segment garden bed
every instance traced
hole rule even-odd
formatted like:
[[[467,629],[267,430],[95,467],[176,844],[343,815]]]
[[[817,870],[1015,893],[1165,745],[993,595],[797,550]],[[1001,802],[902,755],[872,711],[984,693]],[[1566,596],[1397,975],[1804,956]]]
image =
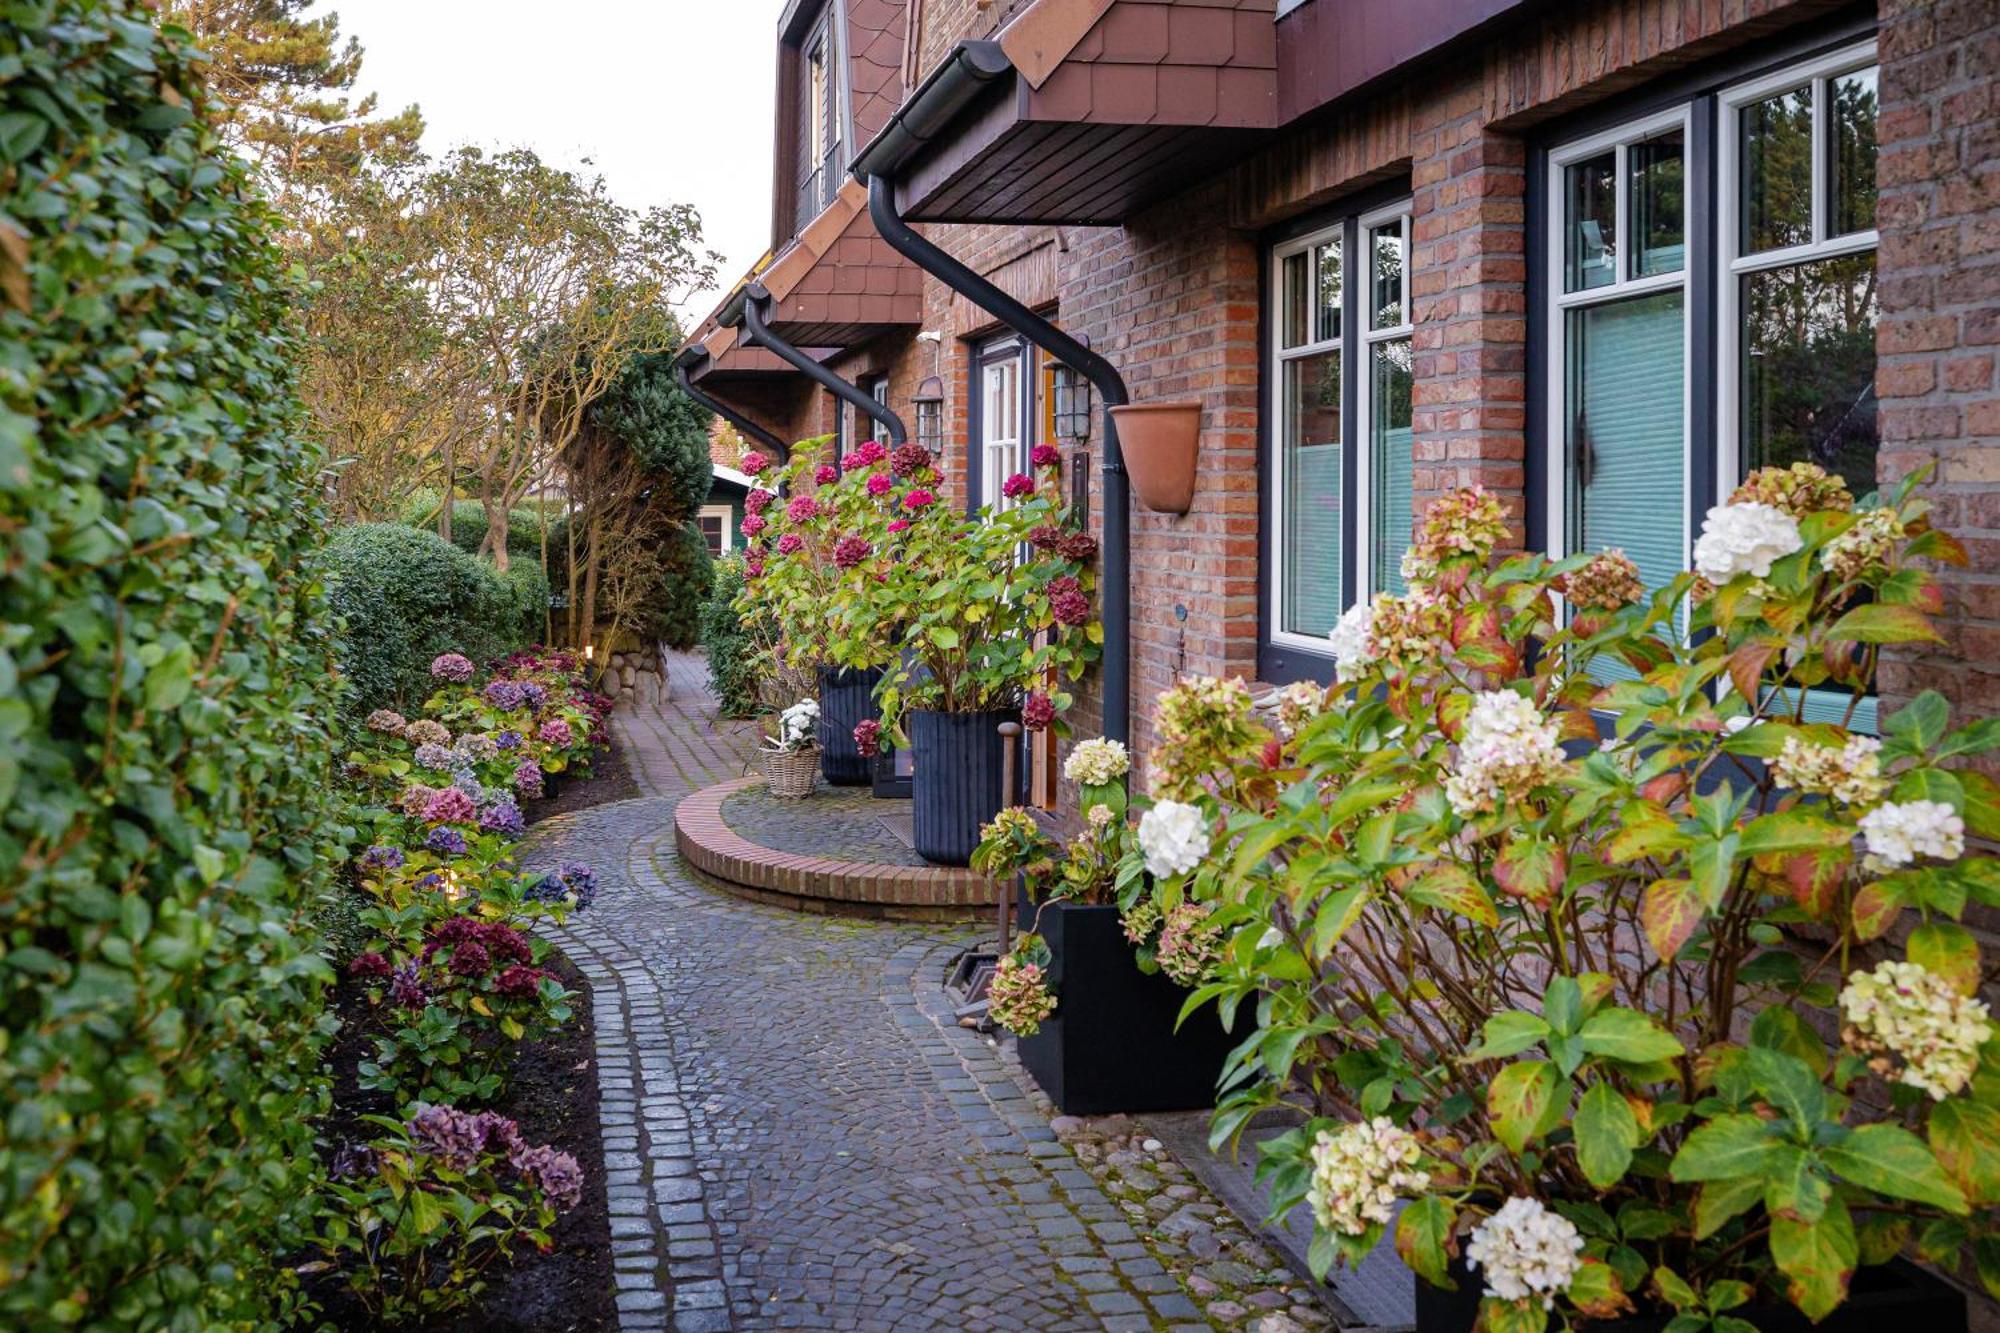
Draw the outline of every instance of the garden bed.
[[[621,748],[614,742],[599,750],[592,760],[590,777],[567,781],[553,796],[524,803],[524,817],[531,826],[547,818],[605,804],[636,798],[643,795],[631,773]]]
[[[522,1254],[510,1266],[495,1266],[485,1291],[455,1318],[424,1321],[423,1328],[449,1333],[592,1333],[617,1327],[606,1193],[599,1129],[599,1095],[594,1060],[594,1027],[588,982],[564,956],[552,950],[546,964],[575,995],[573,1019],[548,1037],[522,1045],[504,1096],[490,1109],[517,1121],[528,1142],[547,1143],[574,1156],[583,1169],[585,1184],[581,1204],[560,1217],[552,1233],[555,1248],[547,1255]],[[370,1048],[365,1001],[354,987],[343,986],[338,1000],[344,1030],[327,1055],[334,1074],[334,1110],[322,1126],[323,1140],[331,1150],[343,1141],[367,1138],[372,1132],[360,1117],[394,1112],[393,1097],[356,1086],[356,1062]],[[324,1276],[308,1286],[329,1324],[344,1331],[396,1327],[369,1318],[336,1282]],[[594,783],[578,784],[577,793],[587,792]]]

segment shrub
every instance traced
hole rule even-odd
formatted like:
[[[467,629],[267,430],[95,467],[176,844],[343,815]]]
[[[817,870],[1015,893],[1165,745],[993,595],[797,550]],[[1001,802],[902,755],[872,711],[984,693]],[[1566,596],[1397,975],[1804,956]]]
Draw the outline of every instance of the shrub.
[[[706,649],[711,687],[717,697],[722,717],[738,718],[752,717],[758,710],[760,681],[756,646],[736,604],[744,584],[741,560],[730,559],[715,563],[712,591],[701,612],[701,641]]]
[[[535,508],[523,504],[509,512],[507,547],[513,557],[540,562],[542,536],[540,515]],[[467,554],[477,554],[485,538],[487,526],[484,508],[477,500],[460,499],[453,502],[450,542]],[[422,488],[412,493],[398,512],[398,523],[432,533],[436,531],[438,509],[443,500],[440,492],[433,488]],[[550,514],[548,539],[552,560],[564,542],[562,526],[565,517],[558,511]]]
[[[393,523],[346,527],[329,544],[332,602],[344,619],[340,655],[348,711],[357,715],[379,707],[404,707],[422,700],[431,692],[430,662],[442,653],[458,650],[477,660],[499,656],[539,637],[547,596],[546,582],[537,568],[518,564],[505,575],[432,534]]]
[[[272,1261],[300,1243],[313,1170],[311,1119],[325,1104],[317,1050],[324,962],[305,943],[304,914],[335,863],[327,765],[333,640],[321,582],[318,458],[299,435],[289,357],[287,259],[272,241],[273,219],[249,194],[242,162],[217,140],[195,50],[139,0],[44,0],[7,5],[0,31],[0,433],[0,931],[0,1324],[12,1329],[261,1327],[283,1317],[297,1282]]]
[[[672,525],[658,552],[661,563],[660,578],[652,596],[647,600],[638,629],[641,637],[648,642],[659,642],[679,651],[693,648],[700,640],[702,609],[714,584],[714,563],[703,537],[695,526],[685,522]]]

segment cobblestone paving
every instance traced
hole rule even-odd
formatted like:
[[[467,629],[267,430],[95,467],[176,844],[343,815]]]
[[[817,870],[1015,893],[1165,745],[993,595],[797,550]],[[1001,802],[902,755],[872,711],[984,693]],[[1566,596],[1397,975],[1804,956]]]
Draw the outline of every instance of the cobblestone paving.
[[[721,806],[722,818],[731,830],[753,843],[780,852],[877,864],[915,866],[928,864],[882,820],[885,815],[908,817],[911,802],[875,799],[867,788],[835,788],[822,784],[811,798],[803,801],[773,796],[764,786],[752,787],[729,796]]]
[[[620,737],[643,797],[551,819],[537,828],[534,859],[583,858],[599,868],[599,899],[556,936],[593,985],[619,1306],[624,1329],[1108,1329],[1202,1329],[1208,1325],[1121,1212],[1064,1146],[995,1051],[975,1034],[952,1026],[936,984],[948,959],[969,938],[954,928],[851,921],[752,905],[700,885],[681,868],[673,849],[670,816],[680,794],[740,773],[752,739],[741,726],[712,723],[698,658],[673,663],[674,703],[618,713]]]

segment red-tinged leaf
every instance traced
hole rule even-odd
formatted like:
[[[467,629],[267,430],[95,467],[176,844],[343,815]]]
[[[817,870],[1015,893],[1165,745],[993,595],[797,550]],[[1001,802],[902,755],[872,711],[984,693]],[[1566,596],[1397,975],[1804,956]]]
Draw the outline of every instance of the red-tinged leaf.
[[[1816,1223],[1806,1224],[1775,1215],[1771,1220],[1770,1246],[1773,1258],[1786,1279],[1787,1296],[1810,1319],[1817,1322],[1844,1301],[1859,1255],[1859,1246],[1847,1208],[1836,1199]]]
[[[1964,797],[1961,812],[1968,831],[1975,836],[1990,840],[2000,840],[2000,785],[1982,771],[1970,769],[1952,770],[1961,783]]]
[[[1783,872],[1796,905],[1817,919],[1828,919],[1836,905],[1839,888],[1853,859],[1851,849],[1824,849],[1786,857],[1783,863]]]
[[[1455,865],[1444,864],[1429,872],[1405,890],[1405,897],[1418,904],[1451,912],[1490,927],[1499,924],[1498,913],[1489,895],[1467,871]]]
[[[1897,890],[1879,881],[1863,886],[1855,895],[1851,910],[1852,922],[1859,940],[1864,942],[1878,938],[1888,931],[1902,910],[1901,895]]]
[[[1514,838],[1505,845],[1493,868],[1494,877],[1505,894],[1545,908],[1555,903],[1567,873],[1567,857],[1559,845],[1542,839]]]
[[[1907,958],[1942,978],[1963,995],[1972,996],[1977,994],[1981,977],[1981,962],[1979,946],[1970,931],[1952,922],[1932,921],[1919,926],[1912,932],[1906,944]]]
[[[1655,777],[1641,786],[1640,791],[1645,798],[1663,804],[1669,804],[1683,793],[1688,785],[1686,776],[1681,770],[1673,770]]]
[[[1958,566],[1969,564],[1969,556],[1965,547],[1953,536],[1939,529],[1933,528],[1918,535],[1906,549],[1906,554],[1912,557],[1930,559]]]
[[[1905,568],[1885,577],[1875,589],[1876,600],[1891,605],[1908,605],[1932,615],[1942,614],[1944,607],[1941,588],[1936,578],[1923,569]]]
[[[1583,1314],[1593,1319],[1610,1319],[1634,1309],[1615,1272],[1601,1260],[1585,1259],[1579,1264],[1566,1294],[1570,1302]]]
[[[1831,641],[1888,644],[1926,641],[1943,642],[1928,617],[1913,607],[1871,603],[1849,610],[1827,633]]]
[[[1760,685],[1766,670],[1780,649],[1777,645],[1753,639],[1739,647],[1730,655],[1728,668],[1730,677],[1739,695],[1750,702],[1760,698]]]
[[[1641,921],[1649,941],[1662,959],[1672,959],[1694,934],[1704,918],[1705,907],[1700,893],[1690,881],[1683,879],[1657,880],[1644,890],[1641,908]]]
[[[1588,707],[1566,709],[1556,716],[1560,725],[1559,740],[1577,740],[1595,743],[1601,738],[1594,714]]]
[[[1456,1212],[1450,1201],[1435,1195],[1428,1195],[1408,1203],[1397,1222],[1393,1238],[1397,1253],[1414,1273],[1440,1288],[1452,1289],[1449,1264],[1459,1251],[1455,1233]]]
[[[1495,1136],[1511,1151],[1518,1154],[1543,1132],[1562,1079],[1555,1065],[1544,1059],[1512,1063],[1503,1068],[1488,1087],[1487,1108]]]

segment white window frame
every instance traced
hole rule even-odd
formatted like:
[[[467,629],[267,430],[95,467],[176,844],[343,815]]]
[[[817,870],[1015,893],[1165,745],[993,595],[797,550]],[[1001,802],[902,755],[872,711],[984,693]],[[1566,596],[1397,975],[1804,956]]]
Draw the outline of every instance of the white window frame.
[[[1741,438],[1741,277],[1757,271],[1879,250],[1879,232],[1874,228],[1837,237],[1827,236],[1830,181],[1824,145],[1829,82],[1835,77],[1879,63],[1877,41],[1872,38],[1725,89],[1719,94],[1716,219],[1719,236],[1716,346],[1718,481],[1722,496],[1734,490],[1743,471],[1743,442]],[[1813,90],[1811,162],[1810,239],[1806,244],[1742,255],[1741,249],[1740,139],[1744,108],[1766,98],[1810,84]],[[1854,488],[1857,496],[1875,488],[1875,477]]]
[[[1331,351],[1341,351],[1342,405],[1351,389],[1351,362],[1343,343],[1346,303],[1352,299],[1351,258],[1346,252],[1346,216],[1330,225],[1272,247],[1269,259],[1271,311],[1268,330],[1271,372],[1266,397],[1270,436],[1270,493],[1267,592],[1269,611],[1268,640],[1270,644],[1331,657],[1327,638],[1284,630],[1287,610],[1284,600],[1284,563],[1289,541],[1285,528],[1285,420],[1284,393],[1286,363]],[[1330,241],[1337,242],[1342,252],[1342,330],[1329,339],[1314,340],[1318,318],[1319,268],[1316,250]],[[1300,253],[1308,254],[1306,341],[1295,347],[1284,347],[1285,293],[1283,283],[1284,260]],[[1340,535],[1343,578],[1347,569],[1349,537],[1346,515],[1350,479],[1343,464]],[[1345,450],[1349,442],[1343,440],[1333,447]]]
[[[734,514],[731,506],[725,505],[705,504],[698,511],[698,519],[719,518],[721,524],[720,531],[719,554],[728,555],[732,549],[733,524]]]
[[[1383,590],[1372,586],[1374,544],[1379,536],[1373,530],[1374,469],[1373,430],[1373,353],[1375,344],[1413,337],[1414,325],[1411,316],[1412,199],[1406,198],[1359,217],[1357,235],[1365,264],[1365,300],[1360,309],[1362,350],[1351,380],[1356,393],[1357,421],[1355,448],[1357,497],[1354,550],[1357,596],[1364,603]],[[1400,221],[1403,262],[1400,305],[1401,323],[1375,328],[1374,248],[1369,244],[1371,231],[1393,221]]]
[[[1573,553],[1573,534],[1569,532],[1567,315],[1571,310],[1678,289],[1683,290],[1682,482],[1680,496],[1683,568],[1691,567],[1690,487],[1693,483],[1693,301],[1688,298],[1696,246],[1704,241],[1693,232],[1687,192],[1683,196],[1684,263],[1676,272],[1633,278],[1629,274],[1633,248],[1625,231],[1630,217],[1627,149],[1631,144],[1679,127],[1683,137],[1684,168],[1692,149],[1692,103],[1685,103],[1665,111],[1628,121],[1605,131],[1562,144],[1549,152],[1546,191],[1545,260],[1549,294],[1543,336],[1548,354],[1544,363],[1546,481],[1544,499],[1549,555],[1556,560]],[[1614,282],[1566,293],[1566,168],[1607,151],[1614,151]]]
[[[976,443],[980,470],[980,503],[995,514],[1015,504],[1001,489],[1008,475],[1026,471],[1029,408],[1025,393],[1030,357],[1025,346],[1016,340],[1003,340],[982,346],[977,363],[980,395],[979,438]],[[993,439],[993,429],[996,405],[1003,405],[1013,421],[1012,438]],[[996,392],[995,380],[1002,382]]]

